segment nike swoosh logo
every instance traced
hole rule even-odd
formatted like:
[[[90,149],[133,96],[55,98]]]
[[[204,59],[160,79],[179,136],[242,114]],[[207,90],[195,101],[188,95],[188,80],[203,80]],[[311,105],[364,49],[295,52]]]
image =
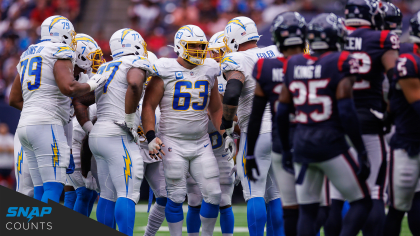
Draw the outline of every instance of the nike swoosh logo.
[[[221,156],[224,157],[228,155],[229,154],[226,154],[224,155]]]
[[[203,146],[206,147],[210,144],[206,144],[206,145]]]

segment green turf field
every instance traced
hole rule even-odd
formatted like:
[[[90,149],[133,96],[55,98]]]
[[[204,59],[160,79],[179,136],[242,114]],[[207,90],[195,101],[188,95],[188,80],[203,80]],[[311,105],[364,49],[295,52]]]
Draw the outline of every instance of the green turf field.
[[[246,205],[239,205],[237,206],[233,206],[233,209],[235,217],[235,230],[234,235],[243,236],[249,235],[248,232],[246,220]],[[136,222],[134,231],[134,235],[139,236],[143,235],[147,221],[148,214],[147,211],[147,205],[141,204],[136,206]],[[160,236],[170,236],[166,221],[165,220],[158,233],[155,235]],[[410,236],[411,234],[409,231],[407,223],[407,219],[405,216],[403,223],[402,230],[400,236]],[[214,236],[221,236],[220,224],[218,219],[216,226]],[[96,206],[93,210],[91,217],[96,220]],[[185,219],[184,222],[183,235],[187,235],[186,228]],[[187,209],[185,204],[184,206],[184,214],[186,218]]]

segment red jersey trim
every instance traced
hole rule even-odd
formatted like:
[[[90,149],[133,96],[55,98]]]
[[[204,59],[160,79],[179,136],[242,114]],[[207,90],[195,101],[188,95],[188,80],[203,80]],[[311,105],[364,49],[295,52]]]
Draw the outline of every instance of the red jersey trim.
[[[262,72],[263,63],[264,59],[259,59],[257,62],[257,74],[256,79],[259,80]]]
[[[416,74],[418,74],[418,68],[415,58],[410,54],[404,53],[406,54],[401,54],[400,57],[403,57],[409,59],[414,65],[414,69],[415,67]]]
[[[419,48],[417,44],[415,43],[413,43],[413,53],[420,56],[420,54],[418,52],[418,48]]]
[[[380,36],[380,48],[384,48],[385,41],[390,31],[388,30],[382,30]]]
[[[343,64],[350,54],[348,51],[345,51],[341,52],[341,53],[338,59],[338,68],[341,73],[343,65]]]

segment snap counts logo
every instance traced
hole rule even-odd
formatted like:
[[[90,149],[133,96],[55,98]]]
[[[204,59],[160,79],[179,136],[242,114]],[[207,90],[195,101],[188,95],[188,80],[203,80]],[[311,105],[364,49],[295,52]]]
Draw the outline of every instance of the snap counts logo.
[[[5,225],[6,229],[10,231],[15,230],[15,231],[24,230],[52,230],[53,226],[52,227],[52,222],[39,221],[35,222],[30,220],[36,218],[41,218],[52,213],[52,207],[9,207],[6,216],[7,218],[19,218],[15,220],[11,219]]]

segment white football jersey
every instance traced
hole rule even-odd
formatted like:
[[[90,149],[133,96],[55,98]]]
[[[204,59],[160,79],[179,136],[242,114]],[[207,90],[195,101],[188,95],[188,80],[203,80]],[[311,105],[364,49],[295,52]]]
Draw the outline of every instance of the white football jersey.
[[[153,73],[152,66],[148,60],[149,59],[139,56],[131,55],[129,56],[124,56],[116,58],[112,61],[105,63],[98,69],[97,73],[108,76],[107,82],[102,86],[98,87],[95,91],[95,95],[97,107],[97,120],[90,134],[93,137],[98,137],[117,136],[126,134],[126,132],[113,122],[117,121],[120,122],[125,120],[125,97],[128,85],[126,75],[131,68],[139,68],[146,71],[146,78]],[[137,119],[139,119],[139,114],[137,113]]]
[[[60,59],[69,59],[74,65],[75,54],[68,45],[61,43],[53,43],[48,41],[44,41],[37,44],[32,45],[21,55],[19,63],[16,67],[21,79],[23,101],[23,107],[18,127],[30,125],[55,124],[64,126],[70,121],[70,106],[71,102],[70,98],[62,94],[56,83],[53,72],[55,62]]]
[[[73,120],[73,136],[72,134],[73,141],[75,141],[81,144],[82,144],[82,141],[86,134],[86,133],[78,122],[77,118],[74,116],[72,120]],[[93,104],[88,108],[89,118],[91,121],[95,119],[96,117],[96,110],[97,112],[96,104]],[[80,158],[76,158],[74,159],[75,167],[76,169],[81,168]]]
[[[245,80],[239,100],[237,113],[238,119],[238,124],[242,132],[247,132],[248,125],[251,112],[256,82],[252,76],[252,72],[255,64],[260,58],[272,58],[281,56],[282,54],[278,52],[277,47],[273,45],[262,48],[254,48],[244,51],[235,52],[226,54],[222,60],[221,66],[223,73],[230,71],[239,71],[243,73],[245,77]],[[271,114],[269,104],[267,104],[263,117],[260,133],[266,133],[271,132]]]
[[[90,79],[88,78],[92,77],[82,72],[79,75],[78,82],[81,83],[85,83]],[[74,115],[74,108],[72,103],[71,102],[70,115],[70,120]],[[95,113],[96,115],[96,111],[95,109]]]
[[[154,66],[155,73],[164,81],[164,95],[160,102],[161,118],[159,125],[159,132],[167,136],[180,139],[191,140],[197,140],[207,135],[207,128],[209,119],[207,113],[207,108],[210,98],[212,89],[216,79],[221,74],[219,65],[214,59],[206,59],[203,65],[197,66],[191,70],[185,68],[178,63],[176,59],[162,58],[155,61]]]
[[[156,160],[151,158],[150,157],[148,154],[149,153],[148,144],[144,131],[144,129],[141,120],[141,115],[143,100],[143,98],[142,98],[139,103],[139,107],[138,111],[140,119],[139,120],[139,128],[141,131],[139,135],[140,147],[141,148],[145,151],[147,155],[143,155],[143,161],[147,163],[158,162],[156,161],[161,161],[161,159]],[[155,130],[156,134],[159,130],[158,127],[159,127],[160,115],[161,114],[159,106],[158,106],[155,111]]]
[[[218,85],[219,95],[220,93],[223,97],[225,92],[227,82],[224,78],[223,75],[219,75],[221,76],[218,76]]]

